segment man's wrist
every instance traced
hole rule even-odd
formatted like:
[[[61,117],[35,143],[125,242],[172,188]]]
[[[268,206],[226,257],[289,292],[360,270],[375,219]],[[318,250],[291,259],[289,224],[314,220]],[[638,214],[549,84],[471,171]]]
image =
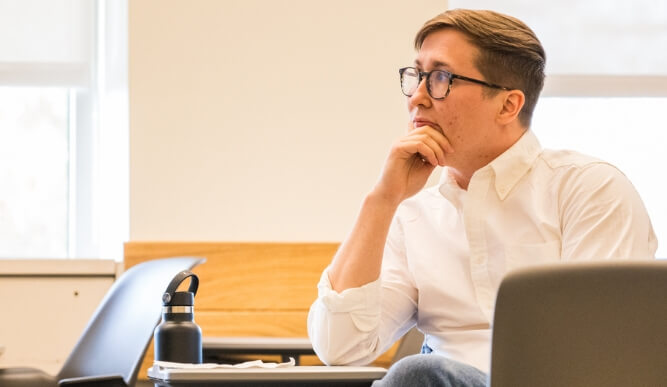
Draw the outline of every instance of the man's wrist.
[[[403,200],[396,195],[385,193],[375,189],[368,193],[363,202],[364,206],[369,206],[373,207],[379,211],[388,211],[391,213],[393,213]]]

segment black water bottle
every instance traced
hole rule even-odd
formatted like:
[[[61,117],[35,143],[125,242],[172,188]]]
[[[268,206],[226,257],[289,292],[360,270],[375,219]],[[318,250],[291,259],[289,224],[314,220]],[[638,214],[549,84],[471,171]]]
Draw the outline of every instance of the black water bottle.
[[[202,363],[202,336],[200,327],[194,321],[194,297],[197,291],[199,282],[198,277],[190,271],[182,271],[173,278],[162,297],[162,321],[154,330],[154,342],[155,360],[184,363],[193,363],[198,364]],[[179,285],[188,277],[192,278],[188,291],[176,291]]]

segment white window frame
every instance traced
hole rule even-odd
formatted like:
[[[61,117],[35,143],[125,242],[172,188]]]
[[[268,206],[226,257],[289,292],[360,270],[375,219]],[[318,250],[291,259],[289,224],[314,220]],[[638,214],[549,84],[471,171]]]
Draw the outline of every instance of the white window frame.
[[[128,0],[96,0],[89,3],[95,16],[95,58],[88,64],[64,63],[0,63],[0,86],[57,86],[70,88],[69,137],[70,176],[68,206],[69,239],[67,256],[57,258],[105,258],[120,261],[123,255],[123,242],[129,238],[129,125],[128,102]]]
[[[544,87],[540,97],[655,97],[667,97],[667,76],[621,75],[599,75],[593,74],[577,75],[547,74]]]

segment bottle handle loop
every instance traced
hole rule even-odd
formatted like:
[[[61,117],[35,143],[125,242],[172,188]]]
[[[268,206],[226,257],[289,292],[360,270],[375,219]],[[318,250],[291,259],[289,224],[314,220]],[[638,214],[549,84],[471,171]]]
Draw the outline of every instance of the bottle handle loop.
[[[199,284],[199,280],[197,275],[190,271],[185,270],[178,273],[171,281],[167,287],[162,297],[163,305],[167,305],[173,298],[175,292],[178,287],[183,281],[189,277],[191,278],[190,284],[187,292],[193,293],[193,296],[196,295],[198,288]]]

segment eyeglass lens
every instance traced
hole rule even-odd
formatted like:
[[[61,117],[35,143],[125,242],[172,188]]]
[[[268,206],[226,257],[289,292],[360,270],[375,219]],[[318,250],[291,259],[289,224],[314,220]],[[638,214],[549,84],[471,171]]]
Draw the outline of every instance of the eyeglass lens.
[[[427,88],[431,97],[437,99],[445,98],[449,87],[450,78],[447,72],[435,70],[431,72],[427,75]],[[412,96],[416,91],[419,86],[420,80],[420,75],[417,69],[413,68],[406,68],[401,75],[401,82],[402,92],[407,96]]]

